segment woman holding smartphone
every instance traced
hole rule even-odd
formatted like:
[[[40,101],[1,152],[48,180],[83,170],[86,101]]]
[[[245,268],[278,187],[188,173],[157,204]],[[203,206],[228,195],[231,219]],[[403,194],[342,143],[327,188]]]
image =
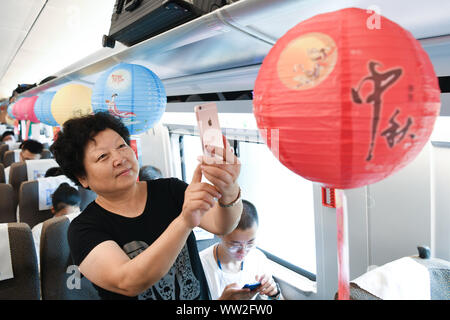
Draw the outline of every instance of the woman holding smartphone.
[[[215,161],[207,161],[204,156],[196,169],[189,185],[175,178],[146,181],[137,181],[139,166],[134,152],[129,145],[129,132],[122,122],[105,112],[67,120],[50,150],[65,174],[76,183],[95,192],[98,197],[70,224],[68,236],[72,257],[82,274],[94,284],[102,299],[209,299],[208,290],[192,229],[199,226],[217,235],[229,234],[236,227],[242,211],[239,186],[236,182],[240,172],[239,160],[229,150],[229,145],[224,138],[225,152],[221,162],[215,155]],[[203,174],[212,184],[200,182]]]

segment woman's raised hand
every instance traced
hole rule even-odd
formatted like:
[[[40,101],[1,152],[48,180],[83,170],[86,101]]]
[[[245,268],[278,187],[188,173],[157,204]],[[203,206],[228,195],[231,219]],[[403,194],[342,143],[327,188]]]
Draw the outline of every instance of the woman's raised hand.
[[[223,142],[225,149],[208,147],[207,148],[211,156],[203,156],[198,159],[201,163],[202,172],[206,179],[210,181],[222,195],[221,203],[226,204],[232,202],[237,198],[239,191],[239,187],[236,181],[239,177],[241,165],[239,159],[234,155],[233,151],[225,137],[223,135]]]
[[[202,174],[201,164],[199,164],[194,172],[192,180],[185,192],[184,202],[182,212],[182,216],[185,220],[190,228],[194,228],[198,226],[204,214],[215,205],[216,199],[220,199],[222,196],[213,185],[201,182]]]

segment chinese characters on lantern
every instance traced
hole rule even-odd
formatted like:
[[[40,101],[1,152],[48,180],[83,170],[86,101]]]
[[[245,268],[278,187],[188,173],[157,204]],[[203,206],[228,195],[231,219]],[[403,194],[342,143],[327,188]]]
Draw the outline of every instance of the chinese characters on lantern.
[[[381,72],[376,69],[381,63],[374,61],[370,61],[368,67],[370,74],[362,79],[357,88],[351,88],[353,103],[362,104],[363,102],[360,95],[361,88],[366,81],[372,81],[373,91],[367,97],[364,102],[367,103],[372,103],[373,109],[371,136],[371,141],[366,161],[370,161],[373,157],[373,152],[375,145],[375,141],[379,123],[383,101],[383,93],[397,81],[402,74],[402,68],[396,68]],[[395,119],[400,112],[397,108],[389,120],[390,126],[381,133],[381,136],[385,136],[389,147],[391,148],[403,139],[408,131],[413,121],[409,116],[407,122],[403,128],[399,130],[400,126]],[[409,99],[412,99],[411,87],[409,87]],[[409,136],[414,139],[414,133]],[[399,135],[400,137],[396,140]]]

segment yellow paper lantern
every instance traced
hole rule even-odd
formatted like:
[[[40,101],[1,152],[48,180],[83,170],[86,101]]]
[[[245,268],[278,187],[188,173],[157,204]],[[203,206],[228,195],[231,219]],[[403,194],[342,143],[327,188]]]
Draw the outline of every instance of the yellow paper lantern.
[[[53,98],[51,105],[51,113],[58,124],[62,125],[69,119],[87,115],[93,112],[91,103],[92,89],[86,86],[79,84],[70,84],[58,90]]]

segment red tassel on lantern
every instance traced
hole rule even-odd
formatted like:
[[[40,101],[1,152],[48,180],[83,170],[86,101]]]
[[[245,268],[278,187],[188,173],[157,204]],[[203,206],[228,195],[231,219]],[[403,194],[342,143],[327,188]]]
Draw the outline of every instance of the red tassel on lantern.
[[[336,208],[335,194],[335,190],[334,188],[330,188],[322,187],[322,205],[328,207],[332,208]]]

